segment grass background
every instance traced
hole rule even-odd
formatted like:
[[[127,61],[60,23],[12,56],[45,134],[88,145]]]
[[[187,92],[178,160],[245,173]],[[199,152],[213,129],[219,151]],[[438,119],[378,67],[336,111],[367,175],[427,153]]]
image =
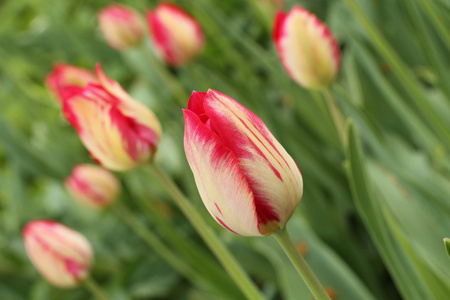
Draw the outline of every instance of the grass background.
[[[441,240],[450,233],[450,117],[450,34],[450,4],[442,0],[404,0],[286,1],[286,10],[299,3],[329,25],[342,50],[342,70],[331,92],[345,116],[353,120],[347,128],[347,148],[343,151],[321,93],[306,91],[291,81],[281,66],[271,39],[273,11],[261,9],[257,1],[218,0],[174,1],[199,20],[206,34],[206,48],[195,61],[180,69],[170,69],[156,59],[148,39],[136,49],[120,53],[113,50],[104,42],[97,25],[97,14],[109,1],[8,0],[0,3],[0,202],[0,299],[89,299],[90,295],[83,287],[67,290],[55,289],[39,275],[26,256],[20,231],[28,221],[41,218],[57,220],[84,234],[92,243],[95,253],[92,275],[114,299],[239,299],[243,297],[230,279],[220,271],[218,263],[154,177],[145,168],[118,175],[123,183],[122,204],[127,207],[194,269],[228,292],[218,293],[191,283],[158,257],[123,221],[115,209],[102,212],[90,211],[71,200],[61,183],[75,164],[91,161],[72,127],[64,120],[59,107],[47,91],[43,81],[57,61],[91,69],[100,61],[107,75],[118,81],[134,98],[150,107],[160,119],[164,134],[156,159],[177,183],[239,260],[268,299],[310,299],[309,292],[272,238],[243,238],[227,232],[214,222],[203,207],[184,155],[182,108],[186,106],[190,91],[214,89],[233,97],[258,115],[297,162],[304,178],[304,197],[288,226],[296,242],[307,246],[306,259],[324,285],[335,289],[338,299],[444,299],[450,294],[449,263]],[[157,5],[157,1],[122,1],[142,12]],[[208,264],[191,253],[193,249],[203,255]],[[184,240],[183,247],[177,246],[176,240]]]

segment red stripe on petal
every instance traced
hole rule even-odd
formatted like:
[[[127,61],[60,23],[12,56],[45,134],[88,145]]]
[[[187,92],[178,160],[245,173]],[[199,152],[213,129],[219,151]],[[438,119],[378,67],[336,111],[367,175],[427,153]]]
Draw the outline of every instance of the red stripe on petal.
[[[217,222],[223,226],[225,228],[231,232],[236,234],[238,235],[240,234],[236,232],[227,226],[220,218],[216,217]]]
[[[286,13],[282,11],[279,11],[276,15],[274,23],[273,34],[272,32],[272,37],[275,43],[277,44],[279,39],[282,34],[283,26],[284,26],[284,22],[286,18]]]

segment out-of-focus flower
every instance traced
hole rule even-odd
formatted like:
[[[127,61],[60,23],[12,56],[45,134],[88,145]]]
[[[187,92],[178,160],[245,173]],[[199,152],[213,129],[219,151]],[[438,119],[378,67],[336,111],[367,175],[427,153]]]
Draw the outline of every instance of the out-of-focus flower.
[[[52,284],[58,287],[67,288],[75,286],[81,282],[88,276],[90,266],[93,259],[93,255],[91,246],[86,238],[79,233],[59,223],[45,220],[37,220],[28,223],[22,232],[26,250],[31,261],[42,275],[45,278]]]
[[[114,203],[120,191],[120,184],[117,178],[109,171],[99,166],[86,164],[81,164],[74,167],[70,176],[65,181],[65,185],[68,191],[75,200],[89,207],[97,209],[106,208]]]
[[[296,164],[259,118],[239,103],[225,95],[210,89],[207,93],[193,92],[189,100],[188,109],[184,110],[185,126],[184,142],[186,155],[194,176],[201,197],[206,207],[215,220],[231,232],[245,236],[266,236],[283,229],[295,210],[302,196],[303,190],[302,176]]]
[[[326,25],[318,20],[316,16],[299,6],[295,6],[289,13],[279,12],[276,17],[273,33],[273,38],[282,63],[287,72],[295,82],[304,87],[310,89],[322,89],[328,87],[335,79],[340,68],[341,61],[339,48],[332,34]]]
[[[139,13],[129,7],[115,3],[100,11],[98,15],[98,21],[102,34],[109,45],[116,50],[123,50],[136,45],[140,43],[144,34],[144,23]]]
[[[68,93],[71,97],[65,97],[63,104],[63,110],[67,119],[77,131],[81,140],[93,158],[103,166],[111,170],[122,171],[133,169],[146,163],[153,157],[156,151],[161,134],[161,127],[158,120],[151,110],[128,95],[119,84],[105,75],[98,64],[96,68],[99,84],[90,84],[83,89],[73,87],[74,91]]]
[[[96,83],[97,81],[95,74],[89,70],[81,68],[67,64],[61,63],[56,63],[51,73],[47,75],[45,81],[48,88],[55,98],[61,103],[64,97],[71,96],[65,94],[72,89],[67,90],[66,88],[69,86],[74,86],[84,88],[89,82]]]
[[[154,45],[157,51],[167,63],[172,66],[180,66],[190,61],[197,56],[203,47],[204,41],[204,36],[201,28],[197,21],[177,6],[171,3],[161,2],[153,12],[149,10],[146,14],[148,24],[153,40]]]

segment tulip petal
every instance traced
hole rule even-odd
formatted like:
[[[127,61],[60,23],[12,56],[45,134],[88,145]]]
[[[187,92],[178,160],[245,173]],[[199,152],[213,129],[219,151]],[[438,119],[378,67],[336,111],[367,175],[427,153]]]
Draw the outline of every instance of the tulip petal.
[[[40,220],[29,223],[25,228],[23,234],[27,252],[31,260],[46,279],[53,284],[60,287],[71,287],[76,285],[87,276],[92,259],[92,250],[90,245],[84,236],[56,222]]]
[[[121,87],[119,83],[106,76],[102,70],[100,64],[96,64],[96,73],[99,81],[102,86],[117,99],[117,106],[122,114],[126,116],[135,118],[135,130],[138,131],[141,138],[146,138],[152,145],[157,145],[161,134],[161,126],[155,114],[141,103],[135,100]]]
[[[201,29],[197,21],[175,5],[170,3],[160,3],[155,11],[149,11],[146,13],[149,25],[156,47],[170,65],[176,66],[181,65],[189,61],[198,54],[202,47],[204,42],[204,37]]]
[[[77,130],[83,143],[101,164],[108,168],[119,171],[126,170],[135,167],[141,163],[145,163],[154,152],[151,148],[157,145],[153,142],[158,140],[158,134],[151,129],[138,123],[134,119],[123,114],[118,107],[119,100],[112,95],[105,91],[100,86],[94,85],[90,85],[79,94],[65,101],[64,102],[64,112],[67,118]]]
[[[260,236],[256,211],[252,192],[246,179],[244,176],[232,151],[224,146],[219,137],[202,123],[198,116],[195,113],[188,110],[184,110],[185,124],[185,135],[184,142],[186,154],[189,164],[193,172],[198,189],[202,199],[207,209],[214,218],[225,228],[235,233],[245,236]]]
[[[293,79],[299,84],[305,87],[315,89],[320,89],[326,87],[333,81],[337,74],[340,66],[340,55],[338,46],[330,31],[327,26],[318,20],[316,16],[299,6],[295,6],[288,14],[280,13],[276,16],[273,37],[275,43],[283,65],[286,70]]]
[[[283,228],[301,199],[303,183],[299,169],[293,160],[270,132],[262,121],[255,115],[236,101],[225,95],[210,89],[205,97],[203,105],[211,123],[211,127],[217,132],[225,147],[229,148],[237,158],[239,165],[255,196],[255,202],[261,233],[277,231],[275,227]]]

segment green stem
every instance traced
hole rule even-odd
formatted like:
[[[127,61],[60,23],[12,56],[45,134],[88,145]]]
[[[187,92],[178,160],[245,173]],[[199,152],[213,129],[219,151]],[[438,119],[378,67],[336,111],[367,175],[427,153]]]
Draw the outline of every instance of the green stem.
[[[167,176],[163,170],[154,164],[149,166],[153,173],[171,196],[180,209],[188,219],[211,250],[214,253],[225,269],[249,300],[262,300],[264,299],[255,285],[250,279],[243,269],[229,251],[213,232],[197,211],[172,180]]]
[[[166,261],[172,268],[181,274],[187,279],[191,281],[195,284],[199,284],[203,281],[197,273],[192,270],[188,264],[187,264],[160,240],[158,236],[144,226],[127,208],[119,203],[118,202],[115,206],[116,211],[127,225],[146,242],[148,246],[154,250],[156,254]]]
[[[85,286],[94,296],[97,300],[111,300],[111,299],[103,290],[92,278],[88,276],[83,282]]]
[[[345,143],[346,139],[345,134],[344,119],[342,114],[332,94],[329,89],[324,89],[323,92],[327,105],[328,108],[331,115],[337,132],[342,145],[345,150]]]
[[[313,295],[316,300],[330,300],[330,298],[325,290],[313,272],[310,268],[305,260],[295,246],[286,228],[279,231],[274,235],[274,237],[287,255],[298,272]]]
[[[392,70],[399,79],[406,91],[414,102],[416,106],[422,113],[424,117],[430,125],[447,145],[447,147],[450,147],[450,132],[442,118],[433,108],[424,95],[417,81],[408,71],[408,67],[406,65],[373,24],[368,19],[355,1],[356,0],[345,0],[346,3],[350,10],[356,17],[366,31],[370,40],[380,54],[388,63],[391,66]]]

